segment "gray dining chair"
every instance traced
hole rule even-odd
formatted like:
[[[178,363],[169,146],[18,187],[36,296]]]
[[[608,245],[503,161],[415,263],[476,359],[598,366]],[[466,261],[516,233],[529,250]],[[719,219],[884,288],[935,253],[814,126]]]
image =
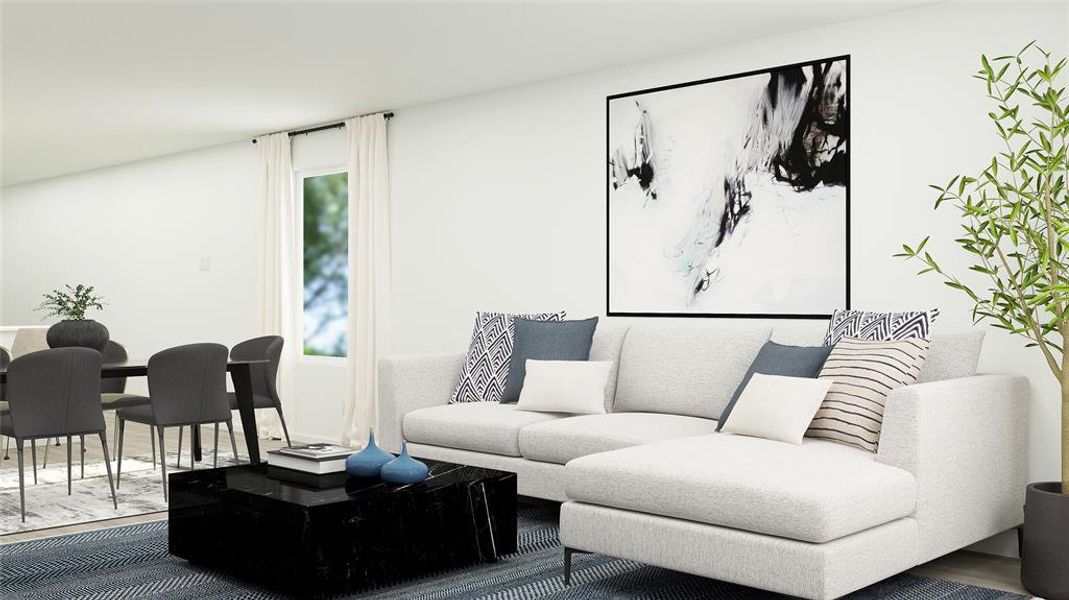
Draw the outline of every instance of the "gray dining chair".
[[[190,451],[192,468],[193,442],[192,428],[204,424],[226,423],[236,463],[238,454],[226,389],[227,348],[221,344],[202,343],[176,347],[158,352],[149,359],[148,366],[149,405],[118,409],[119,424],[117,460],[117,481],[121,486],[121,471],[125,422],[130,421],[149,425],[155,429],[158,437],[164,499],[168,499],[165,435],[165,428],[190,427]]]
[[[266,360],[270,362],[250,365],[250,376],[252,387],[254,409],[272,408],[277,412],[286,440],[287,446],[292,446],[276,385],[278,371],[284,340],[279,336],[263,336],[244,341],[233,347],[230,352],[230,359],[235,360]],[[228,394],[231,410],[238,410],[236,394],[232,392]]]
[[[25,523],[24,443],[29,439],[36,463],[35,440],[64,437],[67,441],[68,496],[72,493],[71,458],[71,437],[97,433],[101,442],[114,506],[117,510],[117,499],[111,469],[106,437],[106,425],[100,403],[100,372],[102,361],[100,353],[89,348],[58,348],[25,354],[13,360],[8,369],[7,390],[9,413],[0,418],[0,432],[15,439],[18,461],[21,515]]]
[[[127,377],[109,377],[101,380],[101,404],[105,411],[115,411],[114,420],[113,448],[117,454],[119,420],[117,412],[119,409],[140,406],[146,406],[150,404],[149,397],[140,395],[125,393]],[[113,340],[109,340],[102,353],[104,364],[125,362],[129,358],[125,347]],[[156,440],[150,427],[150,439],[152,450],[152,456],[153,470],[156,466]]]
[[[13,339],[10,354],[12,358],[17,358],[23,355],[42,350],[50,349],[46,339],[48,327],[40,327],[22,327],[17,330]],[[49,446],[48,440],[45,440],[45,447],[44,466],[47,466],[47,462]],[[5,458],[7,458],[7,450],[5,447]],[[55,445],[59,446],[58,438]]]

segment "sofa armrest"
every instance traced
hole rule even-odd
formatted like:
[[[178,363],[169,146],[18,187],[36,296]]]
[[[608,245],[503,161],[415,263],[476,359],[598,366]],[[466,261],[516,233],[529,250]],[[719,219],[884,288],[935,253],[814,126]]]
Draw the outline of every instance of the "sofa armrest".
[[[379,427],[377,436],[380,446],[391,452],[398,453],[403,439],[402,426],[404,415],[416,409],[447,404],[458,381],[466,356],[462,354],[402,355],[383,357],[379,362]]]
[[[924,562],[1019,525],[1023,519],[1022,507],[1027,475],[1027,443],[1029,384],[1025,377],[999,374],[985,374],[901,387],[893,391],[887,401],[876,461],[912,472],[917,483],[917,505],[915,515],[920,533],[918,562]]]

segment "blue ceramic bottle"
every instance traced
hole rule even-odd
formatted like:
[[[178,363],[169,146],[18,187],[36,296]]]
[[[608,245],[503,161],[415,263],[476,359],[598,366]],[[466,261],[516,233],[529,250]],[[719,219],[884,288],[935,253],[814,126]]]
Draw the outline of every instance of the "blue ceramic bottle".
[[[368,444],[360,451],[349,456],[346,460],[346,470],[349,476],[371,478],[378,477],[383,466],[394,459],[393,455],[379,448],[375,442],[374,431],[370,430]]]
[[[428,475],[428,468],[426,464],[410,457],[407,450],[407,444],[403,442],[401,453],[398,457],[382,466],[381,471],[381,476],[384,481],[395,484],[412,484],[424,481]]]

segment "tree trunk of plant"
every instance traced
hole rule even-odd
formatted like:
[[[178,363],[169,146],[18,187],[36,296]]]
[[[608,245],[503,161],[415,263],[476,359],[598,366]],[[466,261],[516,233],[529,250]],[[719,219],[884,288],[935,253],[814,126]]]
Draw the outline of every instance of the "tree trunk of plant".
[[[1062,494],[1069,495],[1069,378],[1066,378],[1063,373],[1062,392],[1061,446],[1062,470],[1061,480],[1062,484],[1061,490]]]

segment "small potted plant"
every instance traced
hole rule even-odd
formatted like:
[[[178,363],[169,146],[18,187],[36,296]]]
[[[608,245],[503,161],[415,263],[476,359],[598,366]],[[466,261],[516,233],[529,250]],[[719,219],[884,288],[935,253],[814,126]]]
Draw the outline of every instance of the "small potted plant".
[[[933,273],[969,298],[974,318],[1027,339],[1029,347],[1034,347],[1060,387],[1062,480],[1032,483],[1027,487],[1022,549],[1022,582],[1033,595],[1049,598],[1069,598],[1069,346],[1069,164],[1069,98],[1062,77],[1069,61],[1055,58],[1031,43],[1017,54],[990,58],[983,56],[977,78],[983,82],[993,106],[989,116],[1002,149],[977,174],[956,176],[944,186],[933,186],[939,193],[935,206],[954,206],[962,216],[961,230],[954,242],[972,256],[969,270],[979,274],[968,282],[943,269],[926,249],[927,237],[916,246],[905,245],[900,256],[923,263],[922,273]],[[1058,399],[1040,398],[1041,403]]]
[[[102,352],[109,340],[109,331],[104,325],[85,316],[90,309],[103,309],[103,298],[94,293],[94,287],[80,284],[72,287],[69,283],[64,289],[57,289],[45,294],[42,302],[35,310],[46,311],[48,317],[54,316],[63,319],[48,328],[46,339],[51,348],[68,347],[85,347],[94,349]]]

